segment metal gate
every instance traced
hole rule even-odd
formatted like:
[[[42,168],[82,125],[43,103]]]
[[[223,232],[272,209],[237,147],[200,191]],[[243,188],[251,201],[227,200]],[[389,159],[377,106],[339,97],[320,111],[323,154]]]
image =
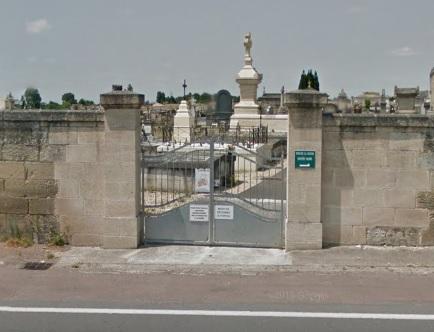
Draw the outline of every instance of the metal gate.
[[[229,144],[212,140],[182,144],[170,144],[158,147],[156,151],[142,154],[141,174],[142,212],[145,220],[144,243],[168,243],[283,248],[284,244],[283,237],[284,202],[286,193],[286,175],[283,155],[277,158],[270,157],[257,151],[256,147],[243,144]]]

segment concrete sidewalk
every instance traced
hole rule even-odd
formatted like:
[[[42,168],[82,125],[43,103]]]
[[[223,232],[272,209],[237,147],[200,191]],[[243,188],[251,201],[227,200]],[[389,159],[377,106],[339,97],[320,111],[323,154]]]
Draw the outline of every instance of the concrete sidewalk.
[[[434,247],[415,248],[405,247],[373,247],[367,246],[335,247],[330,249],[286,252],[278,249],[238,248],[221,247],[187,246],[167,245],[169,246],[154,246],[132,250],[114,250],[84,247],[74,247],[60,255],[60,259],[54,268],[74,268],[91,272],[119,272],[140,273],[163,272],[188,273],[210,273],[284,271],[323,271],[372,270],[376,269],[402,272],[421,273],[434,273]]]

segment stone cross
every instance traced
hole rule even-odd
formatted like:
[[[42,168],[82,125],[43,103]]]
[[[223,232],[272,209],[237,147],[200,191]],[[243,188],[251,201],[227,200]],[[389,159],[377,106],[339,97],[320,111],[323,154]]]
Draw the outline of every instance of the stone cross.
[[[186,93],[187,83],[186,85],[186,81],[185,78],[182,86],[184,91],[183,94],[183,99],[185,100]]]

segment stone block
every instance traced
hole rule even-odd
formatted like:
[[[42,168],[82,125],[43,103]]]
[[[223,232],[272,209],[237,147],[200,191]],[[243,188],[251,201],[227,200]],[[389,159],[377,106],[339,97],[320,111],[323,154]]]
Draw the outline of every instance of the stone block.
[[[28,200],[24,198],[8,197],[0,197],[0,213],[9,214],[27,214],[28,212]]]
[[[54,199],[50,198],[44,198],[42,199],[30,199],[29,202],[29,213],[31,214],[50,215],[54,213]]]
[[[421,239],[421,232],[420,228],[412,227],[373,227],[367,229],[367,245],[374,245],[403,246],[416,246],[420,245]]]
[[[89,199],[102,199],[104,196],[104,190],[103,183],[100,179],[96,178],[92,180],[79,180],[79,194],[80,198]]]
[[[353,207],[353,189],[343,189],[332,187],[322,186],[322,204],[325,206],[348,207]]]
[[[358,167],[364,168],[365,167],[381,167],[385,166],[386,162],[384,151],[372,150],[352,150],[352,166],[357,168]]]
[[[16,179],[5,180],[5,191],[8,196],[15,197],[40,198],[54,197],[57,192],[57,184],[52,180],[29,180],[31,181]]]
[[[82,199],[63,199],[57,198],[55,204],[55,213],[56,215],[77,216],[77,217],[82,215],[83,213],[84,204]]]
[[[363,169],[338,168],[334,170],[335,185],[339,188],[346,188],[348,189],[364,187],[367,181],[367,174],[366,176],[367,170]]]
[[[37,161],[39,157],[39,150],[37,145],[33,145],[11,144],[4,144],[1,150],[2,154],[2,159],[6,161]]]
[[[370,226],[386,226],[394,224],[395,213],[395,209],[391,208],[365,207],[367,208],[363,208],[363,225]]]
[[[396,183],[396,172],[394,171],[383,169],[368,169],[367,172],[367,186],[371,188],[382,189],[389,189],[394,187]]]
[[[40,161],[45,162],[58,162],[65,161],[66,159],[66,146],[62,145],[43,145],[41,146],[40,157]]]
[[[330,225],[323,224],[323,243],[328,246],[333,245],[349,245],[353,244],[353,226],[339,225]]]
[[[78,138],[77,131],[72,128],[68,127],[51,127],[48,136],[48,143],[51,145],[55,145],[59,144],[63,145],[76,144],[78,143]]]
[[[74,180],[59,180],[57,181],[58,185],[58,192],[56,197],[59,198],[79,198],[79,186],[78,181]]]
[[[91,199],[85,199],[84,202],[84,215],[87,216],[104,216],[105,212],[104,207],[104,202],[103,200]]]
[[[104,217],[100,216],[95,216],[73,215],[66,215],[60,217],[60,222],[68,234],[71,235],[78,233],[93,234],[99,234],[101,235],[104,231]]]
[[[105,141],[106,147],[109,147],[115,145],[123,145],[134,146],[137,139],[137,134],[135,130],[115,130],[117,131],[113,131],[107,132],[105,134]]]
[[[97,234],[76,233],[70,235],[70,244],[74,246],[91,246],[95,247],[102,246],[103,244],[103,239],[102,235],[98,234]]]
[[[134,199],[130,200],[121,201],[111,200],[106,200],[105,203],[105,216],[108,217],[114,218],[127,217],[134,217],[136,216],[138,211],[136,211],[136,203]]]
[[[334,177],[334,169],[332,168],[327,168],[323,167],[322,170],[322,186],[332,186],[335,184]]]
[[[387,207],[402,208],[414,208],[415,206],[415,200],[416,202],[415,193],[412,191],[407,190],[391,189],[393,190],[388,190],[384,191],[385,206]]]
[[[289,133],[289,139],[294,142],[321,142],[322,138],[322,133],[321,129],[313,128],[303,128],[301,129],[297,128],[292,128],[290,132]]]
[[[104,229],[104,235],[111,236],[128,236],[132,237],[137,236],[138,230],[138,223],[136,218],[105,218]]]
[[[298,250],[321,249],[322,247],[322,223],[306,223],[288,222],[286,226],[286,250]]]
[[[392,169],[414,169],[416,166],[416,162],[418,153],[415,151],[395,151],[391,150],[393,151],[387,151],[386,154],[386,167]]]
[[[0,178],[3,179],[25,179],[24,164],[23,162],[16,162],[0,161]]]
[[[397,180],[396,183],[396,187],[400,189],[411,190],[430,190],[430,175],[429,171],[423,170],[417,170],[411,171],[403,170],[397,172],[396,175]]]
[[[53,179],[54,177],[54,167],[53,163],[30,162],[26,162],[25,165],[26,175],[27,173],[26,179],[28,180],[33,179],[37,180],[46,179]]]
[[[134,198],[136,194],[135,192],[136,190],[136,182],[107,182],[105,186],[105,195],[106,199],[113,200],[124,200],[130,198]]]
[[[381,190],[371,189],[355,189],[353,193],[353,198],[354,206],[359,207],[384,207],[384,200],[383,193]]]
[[[323,163],[326,167],[333,168],[348,168],[351,162],[351,153],[347,151],[343,150],[325,150],[323,153]]]
[[[396,226],[419,227],[428,227],[430,223],[429,216],[429,209],[405,209],[397,208],[396,211],[395,224]]]
[[[323,140],[323,149],[326,150],[342,150],[344,149],[342,143],[341,133],[337,132],[323,131],[323,136],[322,134]]]
[[[96,162],[98,157],[98,150],[96,145],[94,144],[81,144],[77,145],[70,145],[66,146],[66,161],[69,162]]]
[[[78,144],[89,144],[93,143],[102,144],[104,143],[105,135],[104,131],[100,129],[94,128],[91,129],[87,128],[83,128],[78,130]]]
[[[363,245],[367,244],[367,231],[366,227],[362,226],[353,226],[352,229],[352,235],[353,239],[352,240],[352,244]]]
[[[422,151],[424,144],[425,136],[423,133],[401,132],[390,132],[389,150],[403,150],[418,151]]]
[[[139,244],[137,236],[105,236],[104,234],[103,239],[103,247],[107,249],[133,249],[137,248]]]
[[[329,224],[335,224],[343,226],[362,225],[362,208],[348,208],[329,206],[324,206],[323,209],[323,213],[322,220],[324,225]]]
[[[109,163],[104,165],[104,175],[106,179],[111,179],[112,181],[116,179],[118,181],[135,181],[136,173],[136,164],[132,162],[118,162],[116,163]]]

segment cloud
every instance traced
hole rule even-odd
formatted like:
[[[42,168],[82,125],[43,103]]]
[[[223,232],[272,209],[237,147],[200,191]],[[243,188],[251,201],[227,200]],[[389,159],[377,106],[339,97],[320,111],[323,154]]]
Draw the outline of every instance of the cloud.
[[[47,19],[39,19],[37,20],[31,21],[26,23],[26,29],[27,33],[32,34],[38,34],[51,28],[51,26],[48,22]]]
[[[417,54],[417,52],[410,47],[409,46],[405,46],[400,48],[392,50],[390,52],[391,55],[394,56],[404,57],[413,56]]]

